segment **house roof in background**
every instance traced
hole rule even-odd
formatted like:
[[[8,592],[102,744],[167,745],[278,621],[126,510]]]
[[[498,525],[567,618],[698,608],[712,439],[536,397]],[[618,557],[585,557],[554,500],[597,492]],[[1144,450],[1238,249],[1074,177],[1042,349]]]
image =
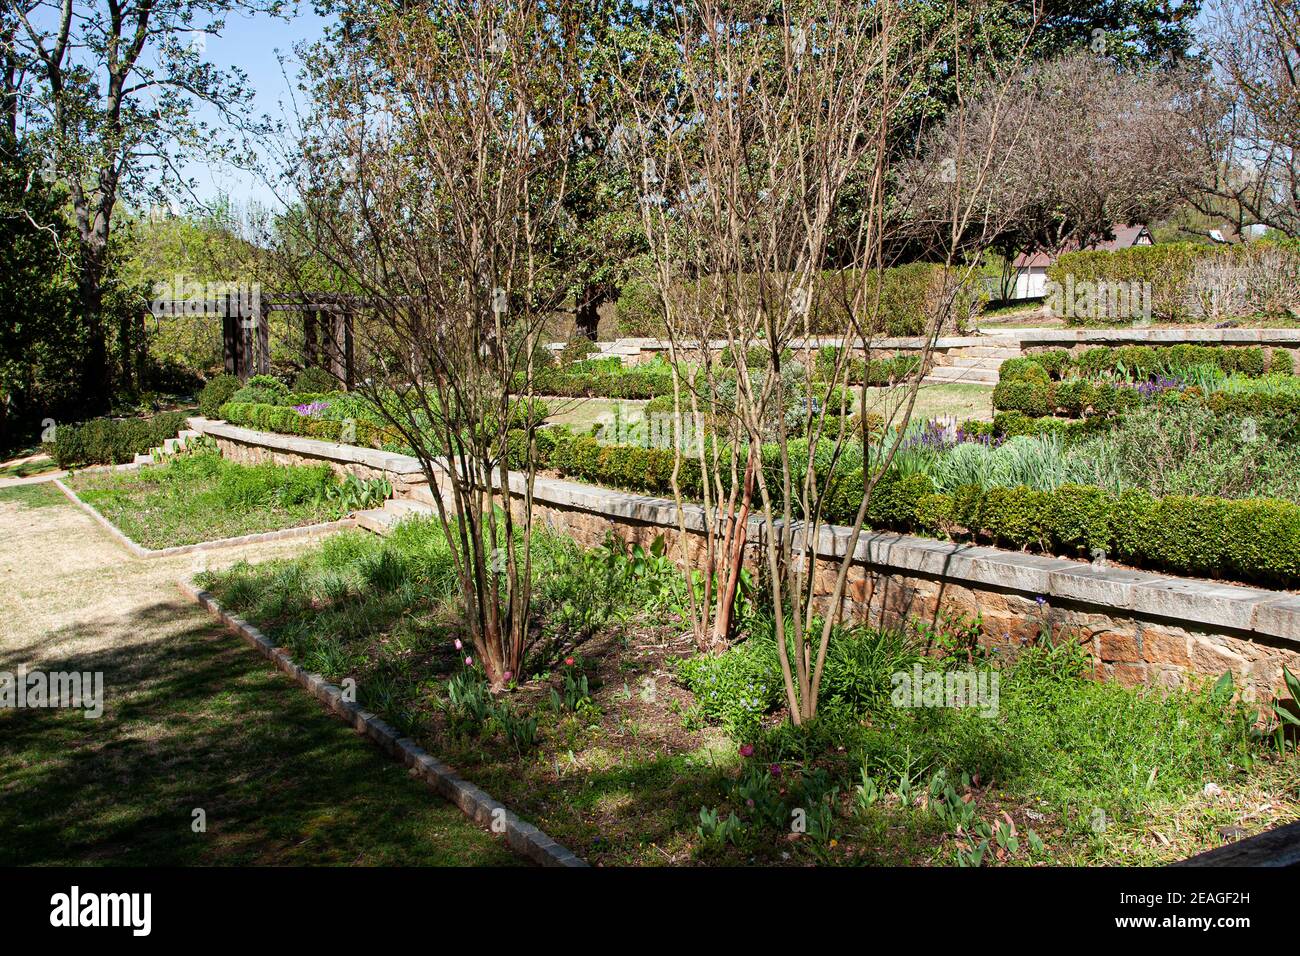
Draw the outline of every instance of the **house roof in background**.
[[[1152,241],[1150,233],[1145,225],[1134,225],[1116,224],[1111,227],[1113,235],[1112,239],[1088,246],[1088,250],[1105,251],[1113,251],[1141,244],[1144,238],[1148,244]],[[1068,244],[1065,248],[1054,253],[1038,252],[1031,256],[1020,255],[1013,261],[1013,267],[1018,269],[1050,266],[1062,252],[1075,251],[1076,244]]]

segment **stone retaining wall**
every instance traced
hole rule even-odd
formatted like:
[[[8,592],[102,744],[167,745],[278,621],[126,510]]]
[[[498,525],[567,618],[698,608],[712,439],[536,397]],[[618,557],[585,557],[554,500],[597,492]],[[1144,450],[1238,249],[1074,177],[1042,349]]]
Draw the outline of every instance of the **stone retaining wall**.
[[[986,644],[1012,653],[1046,630],[1080,640],[1092,651],[1098,676],[1128,685],[1179,686],[1197,677],[1216,678],[1231,670],[1248,699],[1262,702],[1283,688],[1282,665],[1300,674],[1300,594],[1114,568],[1099,569],[1083,562],[903,535],[865,532],[855,548],[843,609],[855,619],[886,625],[915,617],[933,621],[947,611],[981,616]],[[663,534],[677,557],[678,510],[672,501],[562,480],[539,478],[534,486],[534,523],[570,537],[584,547],[600,546],[609,532],[646,546]],[[419,465],[410,457],[261,432],[194,419],[191,426],[210,435],[244,461],[330,461],[341,468],[376,467],[402,484],[401,496],[431,501],[431,490],[414,476]],[[849,528],[824,527],[817,545],[816,592],[827,599],[833,589],[834,559],[846,553]],[[681,517],[689,532],[688,558],[696,563],[703,546],[703,509],[687,505]],[[511,496],[522,494],[523,476],[509,475]],[[751,523],[751,539],[757,543],[762,526]]]

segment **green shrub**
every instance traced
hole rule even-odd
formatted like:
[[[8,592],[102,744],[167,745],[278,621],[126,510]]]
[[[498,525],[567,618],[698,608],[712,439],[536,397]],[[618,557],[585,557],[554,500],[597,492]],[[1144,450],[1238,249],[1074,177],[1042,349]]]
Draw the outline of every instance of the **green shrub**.
[[[999,370],[999,381],[1025,381],[1045,386],[1049,384],[1050,377],[1047,369],[1038,356],[1012,358],[1003,362]]]
[[[1060,552],[1090,555],[1094,549],[1109,549],[1111,540],[1113,505],[1111,497],[1099,488],[1068,484],[1058,488],[1051,496],[1051,510],[1047,517],[1051,538]]]
[[[986,303],[988,295],[977,275],[929,263],[913,263],[886,269],[865,278],[866,301],[876,301],[878,289],[880,311],[872,333],[894,336],[917,336],[925,333],[930,319],[926,309],[945,283],[964,282],[952,297],[953,321],[949,324],[961,331]],[[812,290],[810,320],[813,334],[842,334],[851,327],[844,303],[851,301],[859,277],[850,270],[828,271],[819,274]],[[663,305],[653,284],[638,279],[625,284],[617,305],[618,323],[625,334],[664,338]],[[669,293],[681,309],[696,309],[701,301],[712,298],[713,293],[701,284],[718,280],[711,278],[679,282]],[[758,277],[747,274],[730,294],[743,298],[751,309],[759,300]],[[772,288],[766,292],[769,302],[784,298],[786,277],[771,277]]]
[[[213,420],[218,417],[221,406],[228,402],[241,387],[241,382],[237,376],[225,374],[221,374],[214,377],[206,383],[199,396],[199,409],[202,416]]]
[[[320,368],[307,368],[298,372],[293,381],[292,389],[293,393],[324,393],[333,391],[339,387],[339,381],[329,372]]]
[[[664,322],[662,301],[654,283],[642,278],[632,278],[621,288],[616,304],[616,318],[620,333],[625,336],[652,338],[662,337],[664,333]]]
[[[1287,376],[1294,375],[1294,358],[1292,353],[1285,349],[1275,348],[1271,350],[1268,369],[1268,375],[1283,375]]]
[[[188,414],[184,412],[165,412],[148,419],[95,419],[86,423],[57,426],[52,452],[60,468],[75,468],[90,465],[128,463],[137,455],[146,453],[176,435],[185,425]]]
[[[993,406],[998,411],[1016,411],[1033,418],[1046,416],[1053,410],[1054,404],[1049,385],[1018,379],[1000,381],[993,391]]]

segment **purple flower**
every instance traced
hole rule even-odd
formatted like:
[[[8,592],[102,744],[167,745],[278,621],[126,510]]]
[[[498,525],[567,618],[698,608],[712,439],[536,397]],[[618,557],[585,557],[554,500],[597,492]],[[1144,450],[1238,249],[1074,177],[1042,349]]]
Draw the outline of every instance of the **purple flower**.
[[[770,776],[779,778],[781,776],[782,772],[780,765],[776,763],[772,763],[769,768]]]
[[[1045,605],[1047,601],[1045,597],[1041,595],[1035,597],[1036,604],[1041,607]]]
[[[294,406],[294,410],[301,416],[306,417],[316,417],[329,407],[329,402],[318,402],[320,401]]]
[[[741,745],[739,749],[739,752],[742,757],[749,757],[753,755],[754,751],[754,745],[746,743]]]

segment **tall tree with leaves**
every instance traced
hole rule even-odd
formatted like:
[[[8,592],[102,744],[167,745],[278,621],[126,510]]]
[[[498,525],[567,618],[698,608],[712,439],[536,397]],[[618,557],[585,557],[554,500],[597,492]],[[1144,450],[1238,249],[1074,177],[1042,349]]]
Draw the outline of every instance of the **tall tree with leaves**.
[[[42,172],[65,183],[73,217],[77,293],[85,324],[86,342],[81,371],[85,400],[91,412],[108,408],[115,380],[128,389],[132,381],[131,363],[125,359],[116,376],[110,360],[106,301],[114,212],[122,199],[156,200],[194,187],[183,171],[187,157],[201,149],[206,157],[242,162],[252,158],[235,131],[257,131],[250,114],[251,91],[242,70],[219,70],[205,58],[207,39],[220,36],[227,13],[280,13],[282,0],[0,0],[12,78],[7,91],[14,101],[13,121],[42,156]],[[217,130],[199,115],[200,103],[214,107],[230,129]],[[131,315],[123,312],[119,339],[129,342]]]

